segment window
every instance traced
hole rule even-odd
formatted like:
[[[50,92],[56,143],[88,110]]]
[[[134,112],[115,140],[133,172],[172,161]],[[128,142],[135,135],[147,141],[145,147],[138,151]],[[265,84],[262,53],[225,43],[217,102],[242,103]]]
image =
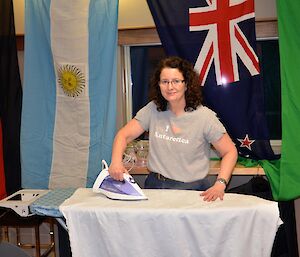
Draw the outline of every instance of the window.
[[[263,40],[257,42],[257,50],[260,61],[261,73],[263,81],[264,88],[265,104],[266,117],[269,129],[270,135],[271,140],[281,140],[281,88],[279,51],[278,40]]]
[[[134,46],[130,47],[131,72],[132,86],[132,117],[134,117],[137,111],[147,103],[148,103],[148,95],[149,81],[154,69],[159,61],[166,56],[164,49],[160,44],[155,46]]]

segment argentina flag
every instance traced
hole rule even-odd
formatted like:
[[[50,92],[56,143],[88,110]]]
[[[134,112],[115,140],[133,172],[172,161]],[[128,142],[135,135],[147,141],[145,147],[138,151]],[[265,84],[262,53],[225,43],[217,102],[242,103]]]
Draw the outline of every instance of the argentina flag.
[[[22,188],[55,188],[78,187],[91,187],[101,168],[101,159],[110,160],[112,143],[115,133],[116,107],[116,61],[118,10],[118,0],[25,0],[25,39],[24,84],[21,131],[21,150]]]

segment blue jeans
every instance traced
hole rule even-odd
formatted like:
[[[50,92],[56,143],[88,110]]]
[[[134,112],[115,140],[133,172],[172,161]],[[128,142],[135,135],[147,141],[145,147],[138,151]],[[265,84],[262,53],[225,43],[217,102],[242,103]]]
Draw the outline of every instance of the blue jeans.
[[[158,178],[156,173],[152,172],[150,172],[145,181],[144,189],[171,189],[188,190],[192,190],[203,191],[207,189],[211,186],[211,184],[207,178],[191,182],[187,182],[187,183],[169,179],[160,179]]]

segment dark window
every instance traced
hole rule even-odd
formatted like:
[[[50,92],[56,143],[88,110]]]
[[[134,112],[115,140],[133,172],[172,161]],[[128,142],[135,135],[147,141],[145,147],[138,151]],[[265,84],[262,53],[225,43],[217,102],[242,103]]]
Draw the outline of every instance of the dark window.
[[[148,94],[149,82],[152,75],[153,71],[156,66],[158,62],[166,56],[164,49],[160,44],[156,46],[134,46],[130,47],[131,68],[132,90],[132,117],[134,117],[138,110],[142,108],[148,101]]]
[[[281,140],[281,91],[280,68],[279,51],[278,40],[265,40],[263,41],[257,41],[257,49],[258,55],[260,62],[261,73],[263,81],[264,89],[265,107],[266,117],[269,129],[270,134],[270,138],[274,140]]]

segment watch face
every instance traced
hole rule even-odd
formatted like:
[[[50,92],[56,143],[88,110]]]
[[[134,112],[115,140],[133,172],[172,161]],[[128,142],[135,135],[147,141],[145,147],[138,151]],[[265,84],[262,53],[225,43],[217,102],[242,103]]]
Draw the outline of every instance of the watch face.
[[[217,181],[225,185],[227,185],[227,181],[226,180],[222,178],[218,178]]]

